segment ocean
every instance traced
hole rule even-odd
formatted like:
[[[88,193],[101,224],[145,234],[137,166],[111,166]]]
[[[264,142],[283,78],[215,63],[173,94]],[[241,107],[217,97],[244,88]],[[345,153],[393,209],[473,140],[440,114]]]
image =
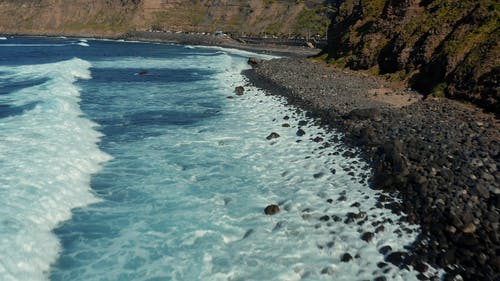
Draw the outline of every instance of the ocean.
[[[287,105],[283,98],[269,95],[263,90],[252,87],[241,74],[251,53],[229,49],[104,40],[64,38],[24,38],[2,37],[0,41],[0,280],[370,280],[383,276],[390,280],[417,280],[417,271],[385,263],[380,248],[390,246],[393,251],[402,251],[416,239],[419,228],[400,221],[400,217],[385,209],[376,208],[378,191],[369,188],[370,165],[359,158],[356,149],[341,142],[341,132],[321,128],[303,112]],[[273,216],[265,215],[263,209],[270,204],[279,204],[281,211]],[[368,242],[362,239],[363,233],[372,232],[381,225],[384,229]],[[246,87],[243,96],[235,96],[234,89],[238,86]],[[266,138],[273,132],[279,134],[278,138]],[[300,128],[305,134],[296,134]]]

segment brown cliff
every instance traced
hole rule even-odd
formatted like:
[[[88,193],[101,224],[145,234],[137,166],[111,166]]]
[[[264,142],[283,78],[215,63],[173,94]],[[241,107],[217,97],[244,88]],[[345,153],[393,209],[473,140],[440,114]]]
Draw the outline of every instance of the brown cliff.
[[[497,113],[500,113],[500,91],[498,84],[500,73],[500,49],[499,45],[500,29],[500,6],[496,0],[408,0],[401,1],[389,0],[346,0],[335,14],[329,30],[329,39],[328,58],[331,62],[355,69],[368,69],[375,73],[386,75],[389,79],[406,81],[408,85],[424,93],[469,101]]]
[[[299,35],[314,34],[326,34],[328,22],[324,16],[323,6],[325,1],[319,0],[298,1],[294,0],[252,0],[248,1],[240,0],[193,0],[189,1],[171,0],[81,0],[68,1],[60,0],[0,0],[0,33],[47,34],[88,35],[97,35],[106,36],[117,35],[132,30],[143,30],[154,29],[211,32],[218,30],[239,34]],[[304,26],[303,22],[309,20],[315,21],[315,25],[308,25]]]

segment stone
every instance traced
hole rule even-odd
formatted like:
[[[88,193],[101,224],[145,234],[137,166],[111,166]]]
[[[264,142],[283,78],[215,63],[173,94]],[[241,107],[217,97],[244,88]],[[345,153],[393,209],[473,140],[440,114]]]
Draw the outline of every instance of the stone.
[[[344,262],[348,262],[352,260],[354,258],[348,253],[344,253],[341,258],[341,261]]]
[[[235,91],[236,95],[240,96],[243,95],[245,90],[243,86],[237,86],[236,88],[235,86]]]
[[[313,177],[316,179],[320,178],[324,176],[324,173],[320,172],[318,173],[313,174]]]
[[[325,215],[321,217],[318,219],[321,221],[329,221],[330,217],[327,215]]]
[[[384,262],[379,262],[378,264],[377,262],[377,267],[380,268],[386,267],[388,264]]]
[[[317,143],[322,142],[323,142],[324,139],[318,136],[319,137],[314,138],[313,141]]]
[[[362,234],[361,239],[367,242],[370,242],[374,237],[374,233],[370,232],[366,232]]]
[[[392,247],[388,245],[384,246],[379,249],[379,251],[381,254],[386,255],[392,251]]]
[[[301,129],[298,129],[297,133],[296,131],[296,135],[300,137],[304,135],[305,135],[305,131]]]
[[[264,213],[267,215],[273,215],[277,214],[280,210],[279,206],[274,204],[270,205],[269,205],[264,209]]]
[[[465,233],[474,233],[476,231],[476,227],[474,223],[469,223],[462,231]]]
[[[428,266],[428,265],[420,261],[417,261],[414,266],[415,269],[420,272],[423,273],[427,271],[429,267]]]
[[[284,123],[283,122],[282,127],[290,127],[290,124],[286,123]]]
[[[402,252],[398,251],[399,252],[393,252],[388,255],[387,254],[386,261],[398,266],[402,265],[402,264],[404,260],[407,256],[408,255],[406,252]]]
[[[249,57],[248,61],[246,62],[250,65],[254,67],[258,65],[261,62],[255,57]]]
[[[376,233],[384,232],[385,228],[383,225],[378,226],[375,230],[375,234]]]
[[[275,139],[280,137],[280,135],[278,133],[274,132],[273,132],[268,136],[265,138],[268,140]]]

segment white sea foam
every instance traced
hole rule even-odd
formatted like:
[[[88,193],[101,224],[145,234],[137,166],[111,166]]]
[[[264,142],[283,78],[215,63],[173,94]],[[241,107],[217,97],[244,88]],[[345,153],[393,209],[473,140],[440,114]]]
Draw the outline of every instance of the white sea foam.
[[[90,191],[90,175],[99,171],[102,162],[108,161],[109,156],[100,151],[97,147],[101,134],[95,131],[96,124],[84,118],[79,106],[79,88],[73,83],[78,79],[90,79],[90,63],[77,58],[56,63],[13,67],[0,67],[0,75],[13,81],[21,81],[41,77],[48,78],[47,82],[36,86],[25,88],[4,97],[10,104],[19,105],[36,102],[36,106],[20,115],[11,116],[0,119],[0,206],[0,227],[2,235],[0,237],[0,280],[45,280],[47,276],[50,264],[54,262],[60,250],[59,242],[51,231],[61,222],[70,218],[72,208],[83,206],[98,200]]]
[[[7,40],[7,38],[2,36],[1,38],[0,36],[0,40]]]
[[[122,60],[111,59],[92,63],[96,68],[147,68],[214,69],[214,79],[169,85],[164,84],[145,89],[143,84],[100,85],[98,91],[113,93],[113,97],[135,97],[134,106],[145,106],[149,112],[162,108],[175,109],[179,104],[151,102],[147,97],[167,92],[166,100],[176,101],[173,96],[189,93],[190,99],[224,99],[220,115],[191,126],[159,126],[160,135],[149,136],[112,148],[126,162],[107,169],[107,173],[122,179],[119,175],[137,173],[138,177],[122,183],[125,193],[132,193],[134,207],[118,204],[105,211],[126,214],[121,220],[101,222],[110,228],[121,229],[115,237],[94,240],[69,253],[70,257],[86,256],[97,257],[84,261],[80,267],[69,272],[62,268],[56,276],[72,276],[79,280],[107,279],[112,280],[371,280],[381,275],[393,280],[417,280],[415,271],[389,265],[381,270],[377,265],[385,259],[378,249],[388,244],[396,252],[413,242],[419,231],[418,227],[399,222],[400,217],[387,210],[375,208],[377,192],[368,188],[366,177],[370,173],[368,164],[358,157],[348,158],[341,156],[345,151],[356,151],[331,138],[342,135],[335,131],[329,132],[313,124],[313,120],[287,106],[284,100],[247,85],[243,96],[234,96],[234,88],[249,83],[239,73],[248,66],[242,52],[233,57],[230,50],[221,49],[218,56],[193,53],[183,58],[164,59],[129,57]],[[366,223],[343,223],[348,212],[366,212]],[[386,228],[368,243],[359,238],[363,232],[374,232],[376,220]],[[282,211],[276,216],[264,216],[263,207],[278,202]],[[307,134],[301,138],[296,135],[299,120],[307,120],[309,124],[301,126]],[[319,135],[332,145],[321,149],[322,144],[308,140]],[[348,251],[355,258],[349,263],[341,262],[341,256]],[[342,221],[320,221],[325,214],[340,217]],[[271,141],[265,138],[273,131],[281,136]],[[402,225],[413,232],[401,231]],[[344,195],[346,200],[336,200]]]
[[[76,44],[83,47],[89,47],[89,44],[86,42],[82,41]]]

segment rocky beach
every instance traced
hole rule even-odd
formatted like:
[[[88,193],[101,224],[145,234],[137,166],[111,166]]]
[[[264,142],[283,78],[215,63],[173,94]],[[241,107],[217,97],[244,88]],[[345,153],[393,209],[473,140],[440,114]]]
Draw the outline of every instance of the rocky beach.
[[[470,105],[443,98],[432,98],[422,99],[421,95],[409,89],[395,86],[379,78],[329,66],[323,62],[310,59],[287,58],[253,63],[253,68],[244,72],[252,84],[273,94],[286,97],[290,104],[304,110],[324,126],[339,129],[346,133],[344,142],[361,148],[363,157],[371,163],[374,173],[371,179],[371,188],[380,190],[378,208],[390,208],[393,212],[406,214],[405,220],[421,226],[422,232],[416,242],[405,252],[395,252],[383,247],[379,250],[386,255],[386,260],[400,267],[411,266],[422,273],[419,278],[426,279],[427,264],[446,270],[446,280],[500,280],[499,237],[500,175],[500,123],[497,116]],[[312,141],[327,143],[333,141],[317,138]],[[373,237],[374,233],[364,233],[365,238]],[[401,203],[391,199],[391,195],[401,199]]]

